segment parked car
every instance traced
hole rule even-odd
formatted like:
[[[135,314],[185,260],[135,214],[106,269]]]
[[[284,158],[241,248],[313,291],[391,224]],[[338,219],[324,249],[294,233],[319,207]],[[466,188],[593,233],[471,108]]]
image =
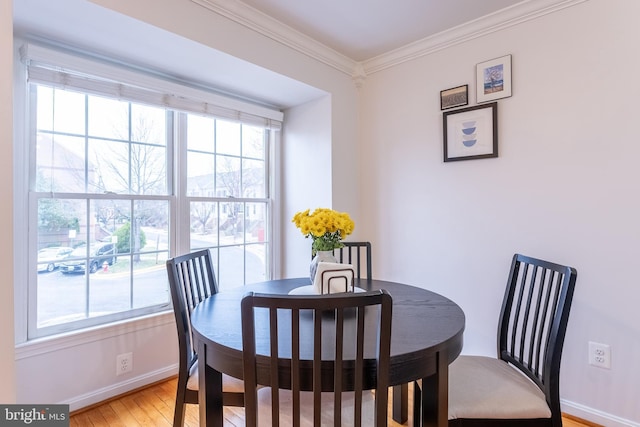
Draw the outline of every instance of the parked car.
[[[60,266],[60,261],[68,257],[73,252],[73,248],[64,246],[58,246],[54,247],[49,247],[38,250],[37,267],[37,271],[40,272],[46,271],[51,272]]]
[[[117,260],[117,248],[115,243],[105,243],[101,242],[99,243],[91,244],[89,248],[89,272],[94,273],[106,262],[112,266]],[[86,244],[78,247],[69,255],[69,259],[60,264],[60,271],[64,273],[85,273],[87,250]]]

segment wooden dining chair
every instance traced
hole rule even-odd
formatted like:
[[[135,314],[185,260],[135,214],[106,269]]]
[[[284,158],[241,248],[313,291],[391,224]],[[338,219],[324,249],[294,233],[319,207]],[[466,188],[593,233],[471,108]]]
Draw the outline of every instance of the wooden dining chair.
[[[177,330],[179,349],[179,367],[173,425],[179,427],[184,424],[185,404],[198,404],[198,368],[196,351],[191,332],[191,314],[196,305],[206,298],[218,292],[217,284],[209,250],[201,250],[167,260],[166,264]],[[227,406],[244,406],[244,386],[242,381],[229,376],[223,375],[223,404]]]
[[[385,290],[370,292],[304,296],[248,293],[241,302],[242,320],[246,426],[253,427],[260,425],[321,425],[387,426],[387,414],[390,354],[392,298]],[[257,384],[270,385],[256,391]]]
[[[355,242],[343,241],[344,247],[340,248],[334,249],[333,254],[337,261],[341,263],[352,264],[354,267],[355,277],[358,279],[372,279],[372,258],[371,254],[372,250],[372,246],[370,242]],[[367,275],[363,277],[363,271]]]
[[[460,356],[449,367],[449,426],[546,427],[562,427],[559,388],[560,364],[564,339],[577,276],[576,270],[569,267],[517,254],[513,258],[498,324],[497,344],[497,358],[478,356]],[[420,388],[416,387],[415,402],[420,402]],[[420,414],[417,410],[413,420],[419,420]]]

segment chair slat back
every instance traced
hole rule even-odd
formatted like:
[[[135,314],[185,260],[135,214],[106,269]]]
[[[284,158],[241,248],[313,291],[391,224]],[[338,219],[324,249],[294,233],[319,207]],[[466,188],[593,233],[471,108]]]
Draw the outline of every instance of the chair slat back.
[[[246,426],[256,426],[258,413],[256,388],[258,383],[271,386],[271,426],[277,426],[280,422],[279,388],[290,389],[292,393],[292,417],[294,426],[300,425],[301,409],[301,394],[304,390],[313,392],[313,415],[314,425],[321,425],[321,392],[334,391],[334,426],[342,425],[342,400],[344,391],[354,391],[354,419],[356,427],[362,425],[363,390],[375,387],[375,417],[377,426],[386,425],[388,398],[392,305],[391,297],[385,290],[372,292],[335,294],[318,296],[281,295],[249,293],[242,300],[242,320]],[[313,350],[310,357],[305,358],[301,349],[301,321],[312,319]],[[365,335],[377,337],[375,359],[365,359]],[[261,333],[258,338],[262,344],[263,353],[258,355],[260,345],[256,343],[256,324],[264,332],[268,331],[268,346],[264,343],[265,338]],[[375,366],[375,378],[367,382],[364,373],[369,366]],[[269,374],[259,379],[259,366],[269,367]],[[355,374],[349,377],[344,376],[347,368],[352,369]],[[264,309],[268,310],[268,321],[263,317]],[[365,332],[369,327],[375,327],[376,331]],[[262,308],[263,313],[257,313]]]
[[[166,264],[177,327],[180,351],[180,358],[185,357],[188,367],[194,362],[196,358],[191,331],[191,324],[190,320],[193,309],[204,299],[218,292],[211,256],[209,250],[201,250],[167,260]]]
[[[355,277],[359,279],[372,279],[372,262],[371,255],[372,247],[370,242],[350,242],[344,241],[344,247],[334,250],[334,255],[339,262],[342,263],[353,264],[355,271]]]
[[[550,405],[554,400],[553,395],[559,394],[559,380],[558,375],[562,350],[577,274],[573,268],[517,254],[513,258],[501,311],[498,332],[498,357],[517,367],[536,383],[544,392]]]

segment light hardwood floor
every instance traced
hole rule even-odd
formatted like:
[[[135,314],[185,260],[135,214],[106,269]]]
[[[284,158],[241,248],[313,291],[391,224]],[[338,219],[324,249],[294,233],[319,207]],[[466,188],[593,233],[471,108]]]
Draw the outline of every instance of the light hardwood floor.
[[[158,383],[134,392],[71,414],[70,421],[70,427],[139,427],[143,426],[162,427],[171,427],[172,425],[176,386],[176,378]],[[238,408],[224,407],[225,427],[244,426],[244,408]],[[185,427],[198,427],[198,405],[187,405],[185,420]],[[564,418],[563,423],[564,427],[594,427],[596,424],[584,423],[574,419]],[[397,427],[401,425],[395,422],[390,418],[389,427]],[[402,425],[412,425],[412,418],[409,414],[409,421]],[[412,407],[411,400],[408,407]]]

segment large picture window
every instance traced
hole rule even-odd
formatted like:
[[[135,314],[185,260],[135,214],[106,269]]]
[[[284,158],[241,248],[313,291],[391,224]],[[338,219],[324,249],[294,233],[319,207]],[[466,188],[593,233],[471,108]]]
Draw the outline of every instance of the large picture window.
[[[110,94],[110,84],[83,74],[77,80],[65,78],[65,85],[58,84],[59,73],[36,68],[29,83],[29,126],[30,130],[29,181],[29,244],[28,338],[33,338],[170,309],[170,299],[165,263],[168,257],[203,248],[211,249],[220,288],[235,287],[270,278],[271,159],[272,127],[255,120],[243,121],[189,108],[182,109]]]

